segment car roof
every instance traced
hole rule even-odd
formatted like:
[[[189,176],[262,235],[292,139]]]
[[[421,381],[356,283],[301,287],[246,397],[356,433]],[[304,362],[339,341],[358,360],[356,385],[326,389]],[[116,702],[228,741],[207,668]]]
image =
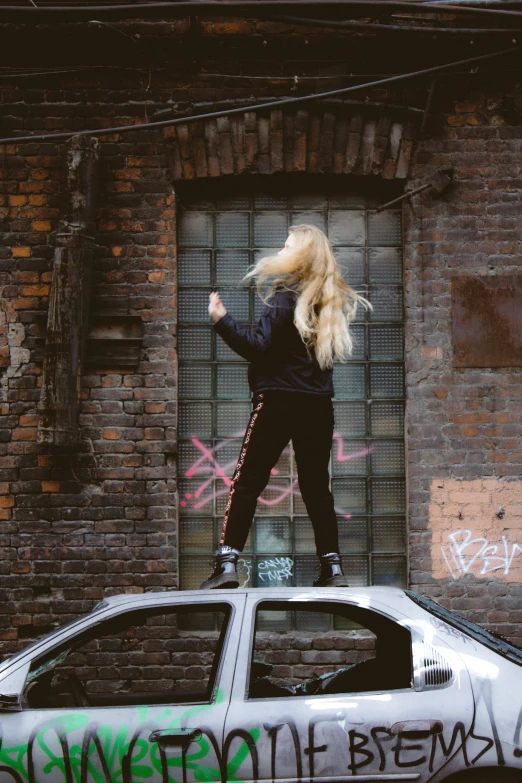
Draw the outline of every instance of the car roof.
[[[100,604],[108,606],[115,606],[138,602],[163,601],[170,598],[189,600],[206,598],[218,601],[224,596],[245,595],[272,600],[277,596],[287,598],[298,597],[320,599],[329,598],[346,599],[361,598],[386,600],[386,596],[390,601],[404,595],[404,591],[400,588],[390,587],[372,586],[356,588],[280,587],[208,590],[165,591],[138,593],[123,593],[105,597]]]

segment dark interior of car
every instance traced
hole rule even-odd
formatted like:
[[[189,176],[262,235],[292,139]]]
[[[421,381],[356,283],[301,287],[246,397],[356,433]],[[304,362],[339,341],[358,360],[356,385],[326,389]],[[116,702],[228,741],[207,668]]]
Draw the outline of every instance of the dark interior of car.
[[[24,704],[31,709],[201,703],[211,700],[228,624],[229,607],[212,605],[214,619],[207,629],[190,632],[182,614],[166,614],[165,609],[143,612],[130,612],[91,627],[63,647],[52,650],[33,664],[24,693]],[[325,618],[334,628],[336,617],[342,619],[341,628],[358,630],[330,631],[328,645],[318,629],[303,635],[291,630],[267,635],[259,650],[257,628],[250,670],[248,699],[385,691],[410,688],[412,679],[411,638],[408,630],[379,613],[341,602],[310,602],[301,604],[292,602],[292,610],[303,615],[312,628]],[[288,604],[264,601],[260,605],[264,614],[288,612]],[[303,665],[311,647],[325,650],[318,665]],[[194,616],[187,613],[194,629]],[[335,642],[339,648],[328,654]]]
[[[187,613],[188,623],[183,622],[183,612],[178,612],[173,622],[165,621],[165,609],[143,612],[135,611],[94,626],[78,636],[66,647],[54,649],[33,664],[24,692],[24,704],[31,709],[86,707],[129,706],[207,702],[211,699],[228,625],[230,610],[228,605],[212,605],[212,622],[204,634],[200,630],[193,633],[186,629],[198,624],[193,622],[194,614]]]
[[[254,642],[254,655],[250,670],[249,698],[277,698],[281,697],[370,692],[412,688],[411,636],[409,631],[383,615],[358,607],[339,604],[339,615],[354,622],[371,633],[374,639],[374,648],[370,658],[343,666],[339,666],[297,683],[282,682],[280,677],[273,677],[274,665],[268,660],[264,660]],[[332,605],[308,604],[302,608],[307,611],[323,611],[332,612]],[[281,605],[274,602],[263,602],[262,612],[281,611]],[[295,609],[299,610],[299,606],[295,604]]]

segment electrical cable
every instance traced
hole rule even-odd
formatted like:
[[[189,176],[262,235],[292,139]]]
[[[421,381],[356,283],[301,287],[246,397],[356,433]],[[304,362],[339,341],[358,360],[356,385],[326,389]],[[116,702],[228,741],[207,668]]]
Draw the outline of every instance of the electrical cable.
[[[204,72],[204,73],[186,74],[188,80],[199,79],[205,81],[209,79],[231,80],[260,81],[267,81],[271,84],[275,81],[290,81],[295,83],[296,78],[298,82],[328,80],[371,78],[378,74],[359,74],[305,75],[267,75],[261,76]],[[78,73],[91,70],[110,69],[135,72],[137,74],[150,71],[149,67],[136,68],[129,66],[106,64],[108,65],[90,65],[73,67],[71,68],[58,68],[54,70],[32,71],[21,71],[0,66],[0,79],[12,79],[22,77],[33,77],[66,73]],[[165,69],[155,69],[155,73],[160,73],[168,76],[171,72]],[[519,73],[521,68],[512,70],[504,70],[503,73],[512,72]],[[467,71],[446,75],[470,75]],[[179,78],[179,71],[174,74]],[[480,73],[487,73],[485,70]]]
[[[17,77],[31,77],[45,75],[50,75],[66,73],[75,73],[87,70],[91,70],[113,68],[119,70],[131,70],[139,73],[150,70],[146,68],[134,68],[125,66],[107,65],[88,65],[86,66],[80,66],[68,69],[61,69],[41,71],[31,71],[25,72],[13,71],[9,73],[2,73],[3,68],[0,68],[0,79],[11,79]]]
[[[424,5],[431,5],[435,3],[439,4],[464,5],[472,7],[476,4],[476,7],[487,7],[493,5],[503,6],[508,5],[517,5],[522,6],[521,0],[447,0],[421,0]]]
[[[286,10],[313,7],[340,10],[367,17],[368,8],[388,13],[395,11],[403,12],[432,13],[438,10],[446,12],[479,14],[517,18],[521,16],[522,12],[490,7],[445,4],[444,0],[432,3],[410,2],[403,0],[261,0],[228,0],[224,2],[220,0],[168,0],[161,2],[140,3],[132,4],[83,5],[11,6],[0,6],[0,14],[7,16],[19,15],[23,17],[30,14],[33,20],[38,17],[61,15],[81,16],[95,12],[111,14],[118,13],[131,17],[156,14],[166,11],[182,16],[205,13],[216,13],[220,16],[242,14],[255,8],[264,15],[267,10],[271,11],[276,8]]]
[[[299,25],[362,30],[370,32],[377,31],[391,32],[412,33],[467,35],[494,34],[511,34],[522,30],[522,12],[521,16],[521,28],[500,28],[482,27],[478,28],[450,27],[435,27],[423,25],[399,24],[388,24],[372,22],[361,22],[345,20],[332,20],[294,16],[282,15],[274,16],[272,21],[289,23]],[[133,36],[104,21],[103,20],[87,20],[89,25],[105,26],[130,39],[136,44],[138,43]]]
[[[428,68],[357,85],[303,96],[298,96],[245,107],[240,107],[203,114],[148,123],[140,123],[128,126],[121,126],[108,128],[61,132],[53,134],[37,134],[28,136],[0,138],[0,144],[49,139],[67,139],[77,135],[84,135],[97,136],[120,132],[141,130],[155,127],[157,128],[189,123],[195,121],[239,114],[255,111],[261,111],[273,108],[277,109],[283,106],[299,104],[337,95],[345,94],[359,90],[371,88],[448,70],[456,66],[466,65],[492,59],[512,53],[521,51],[522,47],[518,46],[512,48]]]
[[[284,21],[296,24],[309,24],[314,26],[350,29],[356,29],[365,30],[368,32],[376,31],[405,32],[436,34],[442,33],[451,34],[475,35],[480,34],[511,34],[522,31],[522,17],[521,19],[521,28],[491,28],[487,27],[481,28],[458,28],[436,27],[404,25],[393,25],[369,22],[342,21],[319,19],[305,18],[290,16],[283,16],[279,17],[274,17],[273,21]]]
[[[138,45],[138,42],[135,37],[119,29],[112,24],[104,21],[98,20],[89,20],[88,24],[93,25],[102,26],[106,27],[131,40],[134,44]]]

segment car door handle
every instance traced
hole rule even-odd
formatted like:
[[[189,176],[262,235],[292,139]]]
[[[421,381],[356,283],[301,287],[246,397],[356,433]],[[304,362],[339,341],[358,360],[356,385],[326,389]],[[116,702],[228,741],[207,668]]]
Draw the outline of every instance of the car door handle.
[[[149,742],[157,742],[162,748],[169,748],[180,747],[184,749],[189,746],[191,742],[199,740],[203,734],[200,729],[166,729],[164,730],[157,730],[151,733],[149,737]]]
[[[401,734],[410,739],[419,739],[427,736],[431,734],[441,733],[443,729],[442,721],[438,720],[420,720],[416,720],[397,722],[391,726],[391,734]]]

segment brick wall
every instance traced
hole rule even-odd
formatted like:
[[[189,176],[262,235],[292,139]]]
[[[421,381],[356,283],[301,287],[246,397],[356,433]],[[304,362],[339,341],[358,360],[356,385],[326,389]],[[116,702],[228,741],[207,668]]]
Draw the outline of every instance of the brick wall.
[[[63,197],[65,160],[63,143],[48,141],[4,145],[0,150],[0,287],[0,521],[0,640],[5,653],[91,607],[105,592],[175,588],[177,583],[175,467],[176,453],[175,414],[176,382],[175,200],[166,134],[138,130],[102,136],[92,313],[140,315],[144,329],[139,364],[128,371],[93,367],[83,379],[81,411],[82,441],[75,453],[57,453],[36,444],[41,356],[56,231]],[[409,185],[421,185],[437,168],[454,166],[456,185],[438,200],[426,193],[404,208],[406,240],[408,419],[411,587],[444,600],[451,607],[518,637],[520,625],[514,608],[522,589],[519,582],[467,573],[456,579],[433,570],[430,494],[437,479],[507,481],[520,475],[520,369],[470,370],[452,368],[450,281],[453,274],[500,274],[520,269],[520,86],[514,77],[504,78],[502,93],[497,80],[440,78],[427,130],[416,146]],[[93,52],[93,44],[113,35],[96,64],[114,62],[126,70],[2,81],[2,128],[4,135],[142,123],[156,111],[176,105],[181,112],[203,101],[282,97],[330,87],[328,82],[303,81],[292,91],[294,72],[315,74],[341,62],[356,74],[363,70],[365,46],[360,42],[351,49],[348,66],[344,34],[267,22],[252,23],[227,20],[201,23],[192,47],[187,20],[165,25],[126,23],[124,32],[142,37],[143,50],[106,30],[85,32],[79,58]],[[431,46],[396,50],[380,50],[374,72],[420,66],[436,54]],[[418,86],[368,92],[360,98],[422,107],[428,89]],[[20,62],[22,27],[10,39],[14,64]],[[225,51],[230,75],[243,76],[239,82],[210,76],[222,69]],[[176,66],[155,70],[152,54],[157,52]],[[45,57],[37,62],[56,62],[47,38]],[[252,78],[261,72],[281,77],[259,82]],[[281,59],[281,43],[289,61]]]
[[[97,231],[98,250],[93,275],[91,314],[129,314],[141,316],[143,335],[139,365],[129,370],[90,370],[83,378],[81,396],[81,443],[77,451],[61,453],[36,444],[37,408],[40,392],[42,347],[65,162],[63,145],[45,143],[4,147],[1,187],[2,215],[0,340],[2,345],[0,478],[2,490],[0,502],[2,560],[0,592],[4,609],[0,621],[4,652],[90,608],[107,591],[162,589],[176,586],[175,471],[175,385],[176,381],[175,330],[175,202],[167,175],[164,151],[144,132],[100,140],[101,169]],[[65,91],[45,94],[49,107],[71,99]],[[98,103],[99,123],[111,122]],[[20,107],[25,106],[26,92],[20,91]]]
[[[256,647],[254,658],[272,665],[273,667],[269,675],[271,680],[278,683],[298,685],[308,679],[320,676],[375,657],[375,636],[368,631],[352,631],[341,635],[336,631],[323,632],[261,633],[256,634]]]
[[[521,634],[518,609],[522,588],[518,574],[520,556],[516,544],[521,541],[520,494],[522,415],[521,368],[454,368],[452,364],[451,283],[452,276],[521,274],[520,194],[522,185],[518,160],[522,146],[521,117],[512,114],[513,96],[520,93],[520,83],[509,83],[501,93],[497,81],[484,79],[474,90],[457,80],[449,93],[440,88],[435,110],[438,126],[418,146],[411,174],[413,186],[427,179],[437,167],[454,166],[456,186],[437,201],[429,196],[416,200],[414,210],[405,209],[406,237],[405,254],[407,319],[408,427],[410,528],[410,576],[412,588],[426,593],[473,620],[485,623],[518,640]],[[456,534],[453,555],[450,546],[450,535]],[[495,516],[504,502],[506,516]],[[440,546],[444,547],[449,563],[444,561]]]

